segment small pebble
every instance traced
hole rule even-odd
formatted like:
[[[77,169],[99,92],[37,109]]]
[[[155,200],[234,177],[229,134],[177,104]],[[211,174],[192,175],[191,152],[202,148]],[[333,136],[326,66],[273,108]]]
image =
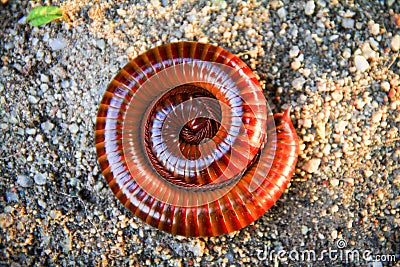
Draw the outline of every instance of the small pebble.
[[[335,100],[337,102],[341,101],[343,98],[343,94],[340,90],[337,90],[333,91],[331,95],[333,100]]]
[[[331,233],[331,236],[332,240],[336,240],[336,239],[338,235],[338,234],[337,230],[333,230]]]
[[[49,76],[42,74],[41,73],[40,78],[41,82],[46,83],[50,82],[49,81]]]
[[[348,9],[345,13],[341,15],[343,18],[350,18],[354,17],[354,16],[356,13]]]
[[[6,198],[7,202],[17,202],[19,200],[18,195],[17,193],[8,191],[6,193]]]
[[[287,12],[285,8],[284,7],[280,7],[282,8],[278,9],[277,13],[280,19],[281,18],[283,20],[286,18],[287,14]]]
[[[390,83],[387,81],[383,81],[381,84],[381,89],[386,92],[388,92],[390,89]]]
[[[400,208],[400,197],[397,197],[397,199],[391,201],[392,210],[393,209],[395,209]]]
[[[364,173],[364,175],[368,178],[372,176],[373,175],[373,171],[369,170],[365,170]]]
[[[192,242],[188,243],[187,248],[188,250],[192,252],[194,256],[199,257],[203,256],[204,252],[205,245],[203,241],[199,240],[193,240]]]
[[[292,82],[293,89],[294,88],[297,90],[301,90],[306,81],[303,77],[301,77],[294,79]]]
[[[396,35],[392,38],[390,43],[391,45],[392,50],[396,52],[400,50],[400,35],[396,34],[398,35]]]
[[[378,59],[378,53],[374,51],[371,47],[369,42],[362,44],[362,52],[363,56],[367,59],[376,60]]]
[[[303,124],[302,124],[304,128],[311,128],[312,126],[312,120],[309,118],[307,118],[303,120]]]
[[[36,133],[36,129],[32,128],[26,128],[25,131],[26,134],[31,135],[35,135]]]
[[[309,16],[313,14],[314,13],[315,5],[314,1],[307,1],[305,8],[305,14]]]
[[[26,18],[28,17],[24,16],[18,20],[17,23],[21,25],[24,24],[26,24]],[[2,4],[3,2],[5,0],[2,0]]]
[[[14,48],[14,44],[12,42],[8,42],[4,44],[4,49],[9,50],[13,49]]]
[[[42,130],[46,132],[47,132],[51,131],[54,127],[54,124],[48,121],[47,121],[41,124],[41,126]]]
[[[43,140],[43,136],[41,134],[37,134],[39,135],[36,135],[35,140],[36,142],[41,143]]]
[[[334,204],[331,208],[331,212],[334,213],[338,212],[339,208],[338,205]]]
[[[298,46],[294,46],[290,49],[289,54],[290,58],[294,58],[297,57],[300,51],[299,47]]]
[[[353,29],[354,27],[355,22],[354,19],[348,18],[343,18],[341,25],[345,28],[348,29]]]
[[[38,199],[38,205],[45,209],[46,207],[47,209],[47,203],[41,199]]]
[[[28,98],[28,102],[32,103],[30,104],[34,104],[38,103],[39,100],[35,97],[31,95],[29,95]]]
[[[377,50],[379,49],[379,44],[375,39],[371,37],[369,40],[369,43],[372,49]]]
[[[36,173],[34,176],[34,180],[37,185],[42,185],[46,184],[46,180],[47,178],[45,174],[40,173]]]
[[[43,83],[43,84],[40,85],[40,89],[44,92],[46,92],[48,90],[49,86],[48,85]]]
[[[68,126],[69,131],[73,134],[76,134],[79,130],[79,126],[76,124],[72,124]]]
[[[330,180],[330,183],[333,187],[337,187],[338,186],[340,182],[339,179],[334,178]]]
[[[388,97],[391,99],[395,97],[396,93],[397,92],[393,89],[390,89],[388,93]]]
[[[291,64],[291,68],[294,70],[298,70],[301,66],[301,62],[297,61],[299,60],[294,60]]]
[[[49,212],[49,215],[52,219],[56,220],[62,216],[62,212],[58,210],[52,210]]]
[[[49,45],[50,47],[53,51],[60,50],[66,47],[67,45],[67,41],[63,38],[56,38],[54,39],[50,39],[49,41]]]
[[[331,145],[330,144],[326,144],[322,152],[323,152],[324,155],[327,156],[330,154],[331,149]]]
[[[322,159],[314,158],[310,160],[303,166],[303,170],[307,171],[309,173],[315,173],[318,169],[320,165]]]
[[[301,231],[303,235],[306,235],[307,234],[309,230],[307,226],[303,225],[301,227]]]
[[[101,48],[99,49],[104,50],[106,46],[106,44],[104,40],[105,39],[99,39],[101,40],[97,40],[96,44],[98,48]]]
[[[368,24],[369,32],[370,34],[374,35],[378,35],[380,32],[380,28],[379,24],[378,24],[371,20],[371,22],[370,20]]]
[[[61,87],[65,89],[69,88],[70,84],[69,80],[65,80],[61,82]]]
[[[350,58],[351,56],[351,50],[349,48],[345,48],[342,53],[342,56],[346,59]]]
[[[346,121],[340,121],[336,123],[335,126],[335,131],[339,133],[344,131],[346,128],[348,124],[348,122]]]
[[[356,69],[362,72],[366,71],[369,67],[369,63],[368,62],[365,58],[365,57],[358,55],[357,54],[354,58],[354,62]]]
[[[33,184],[33,182],[31,178],[27,176],[23,175],[18,175],[17,178],[17,183],[21,186],[25,188],[31,187]]]

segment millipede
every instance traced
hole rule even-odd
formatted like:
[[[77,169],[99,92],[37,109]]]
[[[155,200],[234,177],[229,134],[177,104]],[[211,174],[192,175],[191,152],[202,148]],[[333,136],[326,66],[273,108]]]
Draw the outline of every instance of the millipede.
[[[290,118],[290,107],[284,113],[272,114],[258,80],[248,66],[235,55],[217,46],[195,42],[178,42],[159,46],[149,50],[130,61],[110,82],[101,101],[96,119],[95,141],[98,160],[102,173],[114,194],[133,214],[144,222],[164,232],[185,236],[215,236],[234,232],[252,223],[265,213],[279,198],[285,190],[294,172],[299,151],[298,138]]]

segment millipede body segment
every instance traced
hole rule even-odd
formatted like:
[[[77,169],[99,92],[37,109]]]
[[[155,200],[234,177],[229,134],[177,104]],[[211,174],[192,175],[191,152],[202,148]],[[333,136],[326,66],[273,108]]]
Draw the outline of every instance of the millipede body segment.
[[[272,114],[257,79],[250,69],[237,57],[223,49],[212,45],[193,42],[179,42],[159,46],[142,54],[128,63],[111,81],[102,99],[97,116],[95,139],[98,159],[102,172],[114,194],[132,213],[143,221],[165,232],[186,236],[214,236],[229,233],[243,228],[263,215],[279,198],[287,186],[293,174],[299,149],[297,136],[290,119],[289,109],[282,114]]]

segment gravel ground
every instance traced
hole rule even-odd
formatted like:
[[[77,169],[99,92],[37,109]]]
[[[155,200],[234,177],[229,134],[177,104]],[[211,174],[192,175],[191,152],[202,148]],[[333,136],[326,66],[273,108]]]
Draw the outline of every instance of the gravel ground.
[[[9,0],[7,4],[0,5],[0,239],[0,266],[244,266],[394,266],[400,259],[400,145],[399,133],[400,117],[400,1],[371,0],[259,1],[157,1],[129,3],[125,1],[15,1]],[[274,207],[253,224],[233,234],[211,238],[187,238],[172,236],[151,228],[132,216],[116,199],[99,171],[94,146],[94,126],[98,104],[109,81],[130,59],[156,45],[179,40],[192,40],[216,44],[240,56],[258,75],[274,112],[281,112],[290,104],[293,108],[292,117],[300,139],[301,152],[295,175],[290,187]],[[31,27],[26,22],[27,13],[36,5],[61,5],[68,17],[68,22],[62,21],[39,27]],[[314,260],[310,251],[317,253]]]

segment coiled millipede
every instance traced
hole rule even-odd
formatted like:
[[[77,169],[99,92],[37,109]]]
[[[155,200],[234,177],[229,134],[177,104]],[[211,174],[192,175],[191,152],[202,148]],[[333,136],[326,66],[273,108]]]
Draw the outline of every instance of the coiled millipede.
[[[114,194],[132,213],[143,221],[165,232],[186,236],[214,236],[229,233],[245,227],[263,215],[279,198],[287,186],[293,174],[299,149],[297,136],[290,119],[288,109],[285,113],[272,115],[262,90],[254,74],[239,58],[223,49],[212,45],[193,42],[177,42],[156,47],[131,60],[111,81],[102,99],[97,116],[95,139],[98,158],[102,172]]]

